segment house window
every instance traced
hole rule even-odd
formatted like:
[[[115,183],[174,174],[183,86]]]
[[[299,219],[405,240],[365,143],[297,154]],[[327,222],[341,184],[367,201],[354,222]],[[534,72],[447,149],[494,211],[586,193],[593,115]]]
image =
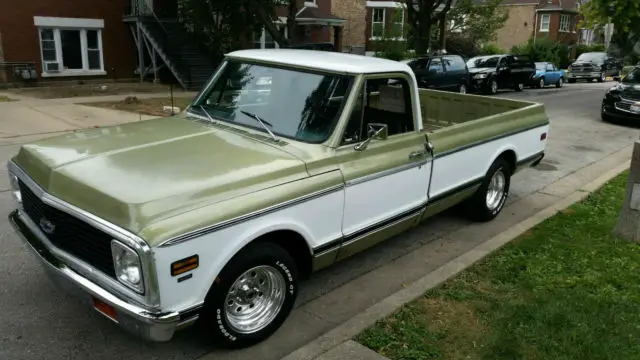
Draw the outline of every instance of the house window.
[[[394,15],[394,32],[393,36],[402,39],[404,38],[404,27],[405,19],[404,10],[402,9],[395,9],[396,13]]]
[[[263,27],[261,30],[254,33],[254,48],[261,49],[275,48],[279,48],[278,44],[267,30]],[[288,33],[287,29],[286,24],[276,24],[276,27],[281,34],[284,38],[288,38]]]
[[[372,38],[381,38],[384,36],[385,18],[385,8],[372,8]]]
[[[540,31],[543,32],[548,32],[549,30],[550,19],[550,15],[548,14],[543,14],[542,16],[541,14],[540,27]]]
[[[105,75],[103,58],[102,37],[103,20],[70,18],[34,17],[34,23],[38,28],[43,72],[42,77],[63,76]]]
[[[561,14],[560,19],[559,31],[564,32],[569,32],[570,28],[570,16],[568,15],[562,15]]]

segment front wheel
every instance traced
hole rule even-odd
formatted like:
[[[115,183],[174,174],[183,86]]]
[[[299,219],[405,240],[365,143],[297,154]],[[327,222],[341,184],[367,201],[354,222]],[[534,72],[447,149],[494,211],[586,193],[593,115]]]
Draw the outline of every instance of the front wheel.
[[[522,92],[524,88],[524,84],[522,83],[520,83],[515,85],[514,90],[520,92],[521,90]]]
[[[495,79],[491,79],[489,82],[487,91],[488,91],[489,94],[494,95],[497,93],[498,89],[498,85],[496,80]]]
[[[606,81],[606,76],[605,72],[603,72],[599,75],[601,76],[597,79],[597,82],[601,83]]]
[[[545,82],[544,78],[540,78],[538,83],[537,86],[539,88],[544,88],[545,86]]]
[[[465,84],[461,84],[459,87],[459,93],[464,94],[468,93],[467,92],[466,86]]]
[[[298,273],[294,261],[286,250],[275,244],[267,242],[259,242],[246,247],[228,263],[215,281],[205,301],[204,316],[200,318],[207,330],[211,332],[213,338],[228,347],[237,348],[251,346],[269,337],[281,326],[291,311],[298,293]]]
[[[493,219],[500,213],[504,206],[510,189],[510,178],[512,172],[509,165],[503,158],[498,158],[491,166],[487,172],[482,183],[474,195],[465,202],[464,207],[465,214],[472,220],[485,222]]]
[[[563,78],[559,78],[556,84],[557,89],[558,88],[562,88],[564,83],[564,82]]]

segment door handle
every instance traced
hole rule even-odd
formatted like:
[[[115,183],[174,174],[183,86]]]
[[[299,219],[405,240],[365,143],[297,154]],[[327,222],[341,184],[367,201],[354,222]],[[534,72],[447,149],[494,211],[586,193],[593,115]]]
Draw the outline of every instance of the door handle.
[[[424,151],[413,151],[415,152],[411,152],[408,157],[409,157],[409,160],[414,160],[418,159],[422,157],[426,154]]]

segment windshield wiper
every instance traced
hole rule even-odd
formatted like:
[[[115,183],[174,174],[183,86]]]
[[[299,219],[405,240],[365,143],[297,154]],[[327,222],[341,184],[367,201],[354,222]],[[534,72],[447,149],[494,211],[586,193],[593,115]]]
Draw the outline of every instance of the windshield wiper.
[[[240,112],[247,116],[252,118],[256,120],[270,135],[273,139],[274,141],[278,142],[279,140],[267,126],[268,125],[272,127],[273,127],[273,125],[257,116],[258,115],[242,110]]]
[[[199,105],[200,109],[204,112],[210,121],[210,122],[214,124],[216,123],[212,116],[209,113],[205,108],[203,105]]]

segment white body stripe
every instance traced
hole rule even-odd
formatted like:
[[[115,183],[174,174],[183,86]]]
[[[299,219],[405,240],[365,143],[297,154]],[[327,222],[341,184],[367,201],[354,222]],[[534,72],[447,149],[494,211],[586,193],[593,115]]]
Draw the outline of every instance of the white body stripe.
[[[171,246],[154,248],[156,261],[162,309],[180,311],[201,303],[219,272],[240,249],[263,234],[278,230],[293,230],[303,236],[311,248],[316,248],[341,238],[343,234],[348,236],[371,225],[416,207],[426,201],[431,166],[434,166],[430,197],[441,194],[483,176],[497,156],[507,150],[515,151],[518,161],[544,151],[546,140],[540,142],[540,134],[549,131],[548,125],[479,145],[438,158],[419,167],[414,167],[363,182],[357,182],[341,190],[271,213]],[[175,261],[198,253],[201,265],[192,272],[194,277],[182,282],[177,281],[181,276],[171,277],[170,264]]]
[[[357,183],[351,186],[347,186],[345,190],[345,202],[343,232],[347,236],[375,224],[417,207],[426,202],[432,162],[428,162],[420,167],[416,166],[388,175],[364,182]]]
[[[302,203],[207,234],[173,246],[155,248],[156,270],[158,277],[162,309],[184,310],[203,301],[209,288],[220,271],[237,251],[253,240],[267,233],[278,230],[292,230],[302,235],[313,248],[341,237],[341,228],[344,199],[343,189],[327,195]],[[170,273],[170,264],[175,261],[195,254],[199,255],[199,267],[190,273],[194,273],[192,278],[179,283],[177,281],[181,276],[172,277]]]
[[[430,197],[438,196],[473,180],[483,177],[495,159],[502,153],[508,150],[514,150],[518,161],[542,152],[546,145],[546,139],[540,142],[540,135],[549,131],[549,125],[546,125],[479,145],[441,157],[436,157],[434,164],[433,178],[431,182]]]

